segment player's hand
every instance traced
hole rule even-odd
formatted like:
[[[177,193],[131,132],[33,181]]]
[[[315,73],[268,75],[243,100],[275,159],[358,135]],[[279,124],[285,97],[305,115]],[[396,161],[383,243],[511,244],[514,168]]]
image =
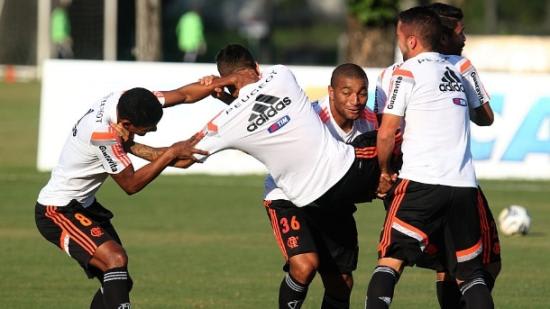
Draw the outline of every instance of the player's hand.
[[[204,135],[199,132],[187,140],[174,143],[171,147],[175,153],[176,159],[181,160],[192,160],[194,163],[196,160],[194,154],[208,155],[208,152],[206,151],[194,148],[195,145],[202,139]]]
[[[381,173],[379,181],[379,185],[376,192],[378,198],[384,199],[387,195],[387,193],[391,188],[396,181],[397,179],[397,174]]]
[[[199,79],[198,81],[201,85],[208,86],[212,84],[214,80],[219,78],[218,76],[212,75],[207,75],[209,76],[205,76]]]
[[[110,125],[115,131],[121,140],[122,144],[132,142],[134,137],[134,134],[129,132],[126,128],[124,128],[122,124],[119,123],[113,124]]]

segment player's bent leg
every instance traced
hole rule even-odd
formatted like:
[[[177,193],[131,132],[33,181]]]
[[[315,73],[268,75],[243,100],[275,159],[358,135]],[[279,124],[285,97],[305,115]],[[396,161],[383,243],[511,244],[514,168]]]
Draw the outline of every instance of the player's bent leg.
[[[462,297],[465,304],[466,308],[483,309],[489,309],[494,308],[494,305],[489,289],[486,284],[482,274],[480,275],[468,280],[459,283],[459,287],[463,297]]]
[[[321,309],[347,309],[350,305],[350,297],[353,286],[353,277],[351,273],[341,273],[334,271],[324,271],[320,273],[325,289],[323,300],[321,307]]]
[[[296,309],[301,307],[306,297],[309,285],[313,279],[319,266],[319,259],[317,253],[312,252],[294,255],[290,257],[288,261],[289,270],[281,282],[279,293],[279,308],[291,308]]]
[[[436,288],[437,298],[441,309],[457,309],[461,308],[461,299],[462,295],[455,279],[451,277],[448,273],[444,272],[436,272]]]
[[[300,283],[308,286],[313,279],[316,273],[319,266],[319,259],[317,253],[311,252],[296,255],[289,258],[288,262],[289,266],[289,272],[294,279]]]
[[[91,265],[100,269],[103,271],[103,298],[107,309],[130,308],[129,292],[131,284],[131,280],[128,274],[127,267],[128,258],[122,246],[115,241],[111,240],[104,243],[98,247],[90,262]]]
[[[368,309],[382,309],[389,308],[393,298],[394,290],[400,276],[400,274],[403,268],[403,261],[393,258],[389,258],[380,258],[371,278],[367,291],[367,297],[365,303],[365,307]]]

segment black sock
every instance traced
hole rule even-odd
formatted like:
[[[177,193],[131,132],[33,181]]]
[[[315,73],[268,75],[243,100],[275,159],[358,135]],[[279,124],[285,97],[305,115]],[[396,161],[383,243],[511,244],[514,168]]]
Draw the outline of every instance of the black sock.
[[[321,307],[321,309],[349,309],[350,305],[350,301],[349,297],[345,300],[337,299],[329,295],[325,292],[324,295],[323,301]]]
[[[108,270],[104,273],[103,280],[103,292],[105,304],[107,309],[130,309],[129,292],[129,286],[128,282],[129,278],[126,266]]]
[[[105,305],[102,290],[100,287],[95,294],[90,306],[90,309],[104,309],[106,308]]]
[[[436,285],[437,297],[441,309],[457,309],[461,308],[460,303],[462,295],[458,286],[455,280],[443,280],[441,281],[436,281]]]
[[[279,309],[300,309],[307,294],[308,286],[299,283],[295,280],[287,273],[281,283],[279,293]]]
[[[489,290],[483,278],[479,277],[472,280],[467,281],[463,283],[459,286],[461,291],[466,308],[471,309],[489,309],[494,308],[494,304]]]
[[[377,266],[375,269],[370,281],[367,292],[367,298],[365,302],[365,307],[371,309],[383,308],[382,309],[388,308],[392,301],[395,286],[399,278],[399,274],[391,268],[386,266]]]

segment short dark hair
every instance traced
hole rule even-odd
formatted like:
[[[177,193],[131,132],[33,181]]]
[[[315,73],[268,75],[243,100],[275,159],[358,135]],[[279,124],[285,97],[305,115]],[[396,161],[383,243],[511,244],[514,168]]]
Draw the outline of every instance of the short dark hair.
[[[449,30],[454,30],[458,21],[462,20],[464,17],[463,12],[460,8],[450,5],[442,3],[436,2],[426,6],[427,8],[435,13],[440,17],[442,25]]]
[[[434,50],[439,48],[442,32],[442,25],[439,17],[436,13],[425,7],[417,6],[419,7],[414,7],[399,13],[398,20],[403,24],[412,27],[412,34],[419,38],[425,47]]]
[[[216,61],[218,70],[221,75],[225,75],[230,74],[240,69],[256,69],[256,62],[254,58],[250,52],[247,48],[239,44],[229,44],[219,51],[216,56]]]
[[[150,91],[144,88],[137,87],[126,91],[123,93],[118,102],[117,109],[119,119],[125,119],[131,122],[135,127],[148,127],[157,125],[163,114],[162,106],[156,96]]]
[[[336,80],[342,77],[346,77],[366,80],[368,82],[367,76],[365,72],[361,67],[356,64],[352,63],[346,63],[338,66],[333,70],[331,78],[330,84],[333,88],[335,86]]]

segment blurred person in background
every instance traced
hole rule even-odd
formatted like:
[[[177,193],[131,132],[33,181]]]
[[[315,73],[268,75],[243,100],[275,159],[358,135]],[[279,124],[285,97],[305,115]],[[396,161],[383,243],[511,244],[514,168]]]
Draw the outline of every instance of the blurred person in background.
[[[51,12],[51,38],[54,48],[54,57],[61,59],[68,59],[73,58],[72,42],[71,33],[71,29],[70,20],[68,16],[67,9],[71,1],[69,0],[64,0]]]
[[[176,31],[178,42],[178,46],[183,55],[183,62],[195,62],[198,56],[206,51],[206,42],[204,37],[202,20],[196,5],[192,9],[184,13],[179,20],[176,27]]]

